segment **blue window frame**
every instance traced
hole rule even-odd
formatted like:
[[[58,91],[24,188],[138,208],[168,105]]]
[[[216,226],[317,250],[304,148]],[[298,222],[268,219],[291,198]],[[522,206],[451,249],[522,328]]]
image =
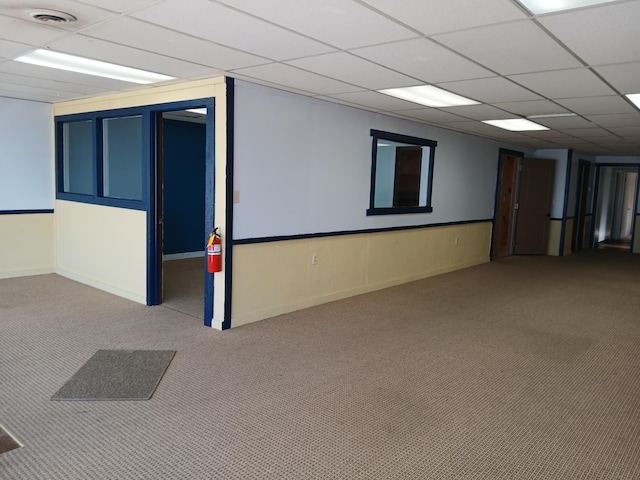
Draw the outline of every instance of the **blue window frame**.
[[[410,213],[432,213],[431,197],[435,149],[437,145],[436,141],[410,136],[375,130],[371,130],[372,142],[372,158],[370,204],[367,215],[403,214]]]
[[[145,180],[152,149],[149,141],[150,123],[150,115],[148,108],[139,107],[135,108],[80,114],[56,117],[57,191],[56,195],[58,199],[141,210],[145,210],[148,202],[148,188]]]

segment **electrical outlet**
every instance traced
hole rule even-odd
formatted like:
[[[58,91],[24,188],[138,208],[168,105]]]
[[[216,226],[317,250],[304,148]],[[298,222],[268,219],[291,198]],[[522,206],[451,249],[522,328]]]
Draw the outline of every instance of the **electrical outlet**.
[[[318,255],[317,253],[313,253],[311,256],[311,264],[313,265],[317,265],[318,263]]]
[[[454,245],[458,245],[459,243],[459,237],[455,237],[454,241]]]

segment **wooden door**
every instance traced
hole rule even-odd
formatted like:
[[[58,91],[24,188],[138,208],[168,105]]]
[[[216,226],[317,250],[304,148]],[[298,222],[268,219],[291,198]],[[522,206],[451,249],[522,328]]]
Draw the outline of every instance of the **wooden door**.
[[[396,147],[396,153],[394,191],[394,207],[411,206],[419,206],[420,184],[422,157],[422,147],[409,147]]]
[[[499,167],[497,191],[496,206],[492,239],[492,259],[496,260],[513,254],[513,239],[515,219],[514,209],[515,205],[518,167],[520,161],[523,157],[504,152],[500,157],[499,162]]]
[[[542,255],[547,253],[550,215],[554,183],[555,169],[555,160],[539,159],[526,159],[522,160],[520,173],[514,253],[519,254],[535,254]]]

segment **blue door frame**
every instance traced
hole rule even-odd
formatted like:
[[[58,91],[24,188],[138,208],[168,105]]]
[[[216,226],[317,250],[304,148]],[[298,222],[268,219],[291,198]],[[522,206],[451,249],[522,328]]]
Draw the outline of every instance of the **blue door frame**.
[[[150,107],[151,133],[149,140],[149,148],[152,153],[147,175],[146,182],[149,187],[149,199],[147,213],[147,305],[158,305],[160,301],[160,277],[162,265],[161,213],[159,209],[159,197],[163,193],[159,190],[158,183],[159,174],[158,163],[159,127],[158,123],[159,113],[198,108],[207,108],[206,128],[205,173],[205,211],[204,226],[205,236],[202,240],[203,252],[209,235],[214,225],[215,197],[215,98],[208,98],[155,105]],[[206,258],[203,257],[204,292],[204,306],[203,317],[205,326],[211,326],[213,315],[213,307],[214,289],[213,274],[207,273],[206,264]]]

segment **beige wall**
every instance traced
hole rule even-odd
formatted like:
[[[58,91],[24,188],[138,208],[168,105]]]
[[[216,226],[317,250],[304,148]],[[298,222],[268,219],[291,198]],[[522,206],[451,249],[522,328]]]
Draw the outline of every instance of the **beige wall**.
[[[559,251],[562,225],[562,221],[558,220],[551,219],[549,227],[549,237],[547,249],[547,255],[554,256],[559,256]]]
[[[295,310],[475,265],[489,261],[491,222],[396,231],[390,232],[337,236],[234,246],[234,256],[232,327],[237,326]],[[313,254],[317,255],[317,265],[312,264]]]
[[[142,211],[58,200],[55,207],[56,217],[57,273],[64,276],[140,303],[146,303],[146,212]]]
[[[54,215],[50,214],[14,214],[0,215],[0,266],[0,278],[6,278],[50,273],[54,273],[54,247],[53,243]]]
[[[559,256],[561,238],[562,228],[562,221],[553,219],[550,222],[549,237],[547,251],[547,255],[554,256]],[[572,251],[573,219],[567,219],[566,222],[564,242],[563,251],[563,255],[570,255]]]
[[[56,209],[57,250],[58,258],[57,272],[140,302],[146,303],[146,213],[123,209],[79,204],[72,202],[57,202]],[[226,237],[224,229],[226,212],[226,84],[225,77],[161,86],[140,90],[55,104],[53,111],[54,116],[157,104],[215,97],[215,153],[216,163],[215,224],[221,227],[223,242]],[[106,265],[94,255],[90,255],[86,248],[95,232],[92,228],[97,227],[96,218],[110,222],[105,224],[112,231],[104,238],[112,241],[100,242],[103,255],[116,265]],[[225,292],[224,272],[215,275],[214,325],[219,327],[223,321]],[[132,263],[126,266],[121,259],[126,259]]]

